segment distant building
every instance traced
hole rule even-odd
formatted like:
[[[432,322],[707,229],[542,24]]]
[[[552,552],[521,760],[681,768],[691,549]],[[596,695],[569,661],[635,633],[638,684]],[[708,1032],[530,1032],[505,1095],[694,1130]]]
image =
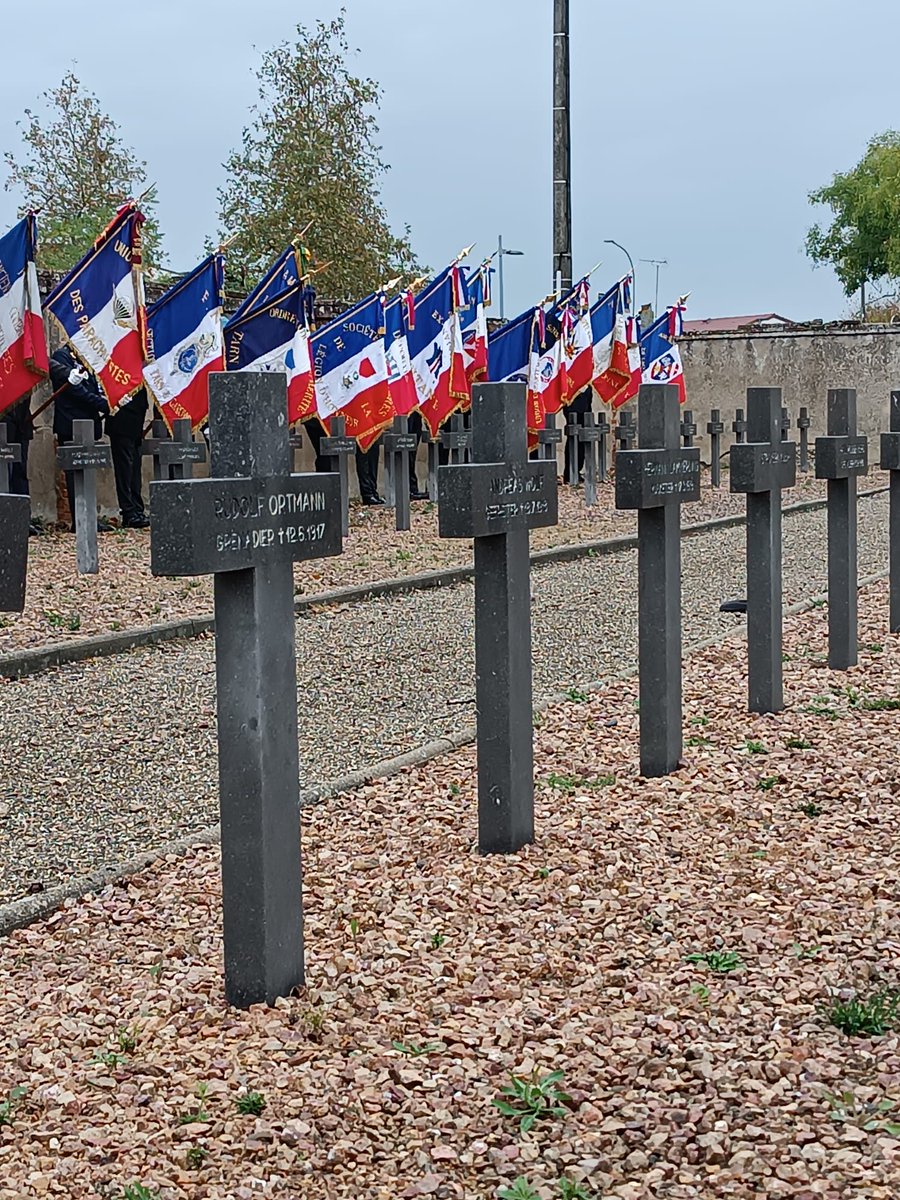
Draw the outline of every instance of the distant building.
[[[730,317],[710,318],[698,320],[683,320],[683,330],[685,334],[697,333],[736,332],[749,327],[791,327],[794,322],[776,313],[759,314]]]

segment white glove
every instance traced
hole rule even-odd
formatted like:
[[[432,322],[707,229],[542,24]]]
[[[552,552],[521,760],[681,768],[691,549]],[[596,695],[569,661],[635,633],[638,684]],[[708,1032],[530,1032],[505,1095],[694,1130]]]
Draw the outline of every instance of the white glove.
[[[73,367],[68,376],[68,382],[72,385],[76,385],[86,380],[88,377],[87,373],[76,367]]]

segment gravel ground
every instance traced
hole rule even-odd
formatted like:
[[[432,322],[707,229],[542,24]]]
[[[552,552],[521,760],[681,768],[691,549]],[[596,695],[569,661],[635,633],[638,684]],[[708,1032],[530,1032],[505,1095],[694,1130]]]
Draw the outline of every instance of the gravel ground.
[[[80,576],[76,573],[74,535],[58,533],[30,539],[28,587],[24,614],[0,614],[0,652],[78,639],[90,635],[208,614],[212,609],[211,578],[154,578],[149,571],[149,535],[146,531],[124,530],[100,536],[100,572],[94,576]],[[340,586],[408,575],[472,562],[471,542],[438,539],[436,507],[421,503],[413,505],[413,529],[400,534],[393,527],[393,513],[355,506],[351,510],[351,531],[342,556],[295,566],[296,594],[317,593]],[[612,483],[602,486],[598,506],[586,509],[581,491],[560,487],[560,525],[534,532],[533,549],[633,533],[636,528],[635,514],[615,511]],[[701,503],[683,507],[684,522],[691,523],[743,511],[745,498],[704,487]],[[823,493],[824,483],[806,476],[785,502],[814,498]],[[875,471],[865,486],[881,486],[887,479]]]
[[[900,986],[897,715],[868,706],[900,695],[898,639],[886,636],[886,588],[862,593],[862,666],[848,674],[830,674],[806,650],[825,645],[825,615],[817,611],[787,620],[789,711],[773,718],[742,712],[744,646],[736,639],[688,660],[684,696],[693,734],[682,769],[666,779],[645,782],[635,775],[635,681],[548,711],[536,734],[537,843],[514,856],[481,858],[475,853],[474,754],[468,749],[304,812],[307,988],[272,1009],[226,1010],[222,999],[217,853],[211,848],[165,862],[0,942],[0,1096],[24,1087],[0,1126],[0,1200],[120,1200],[137,1183],[162,1200],[499,1200],[520,1179],[515,1195],[560,1200],[562,1178],[592,1200],[712,1200],[766,1196],[797,1200],[895,1200],[900,1191],[900,1037],[850,1036],[833,1025],[832,1003]],[[544,1077],[561,1071],[559,1110],[526,1132],[491,1103],[512,1078]],[[263,1114],[240,1115],[252,1092]]]
[[[59,883],[199,830],[217,819],[213,641],[203,637],[91,661],[0,684],[5,717],[0,794],[0,902]],[[301,777],[305,785],[325,781],[474,723],[473,587],[466,585],[323,609],[297,620]],[[625,670],[636,663],[636,551],[544,567],[533,573],[533,637],[536,699]],[[744,594],[744,529],[739,527],[690,538],[683,545],[684,645],[735,629],[736,618],[718,614],[719,601]],[[786,605],[826,589],[825,512],[817,511],[785,519],[784,597]],[[887,496],[861,501],[859,525],[860,575],[886,567]],[[336,668],[323,674],[318,666],[323,648]],[[733,702],[743,705],[745,690],[738,687]]]

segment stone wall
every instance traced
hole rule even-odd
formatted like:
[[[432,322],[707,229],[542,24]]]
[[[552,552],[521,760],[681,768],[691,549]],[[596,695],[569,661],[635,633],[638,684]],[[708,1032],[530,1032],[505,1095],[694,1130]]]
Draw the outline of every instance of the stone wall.
[[[746,388],[754,386],[779,386],[794,420],[801,405],[808,406],[811,420],[810,438],[826,433],[826,397],[828,388],[853,387],[858,391],[858,416],[860,431],[872,438],[887,426],[890,390],[900,389],[900,325],[855,326],[842,325],[741,333],[687,335],[680,343],[685,372],[688,402],[703,437],[700,444],[707,448],[705,429],[711,407],[721,408],[729,440],[735,406],[746,407]],[[870,458],[877,462],[877,441],[870,449]]]

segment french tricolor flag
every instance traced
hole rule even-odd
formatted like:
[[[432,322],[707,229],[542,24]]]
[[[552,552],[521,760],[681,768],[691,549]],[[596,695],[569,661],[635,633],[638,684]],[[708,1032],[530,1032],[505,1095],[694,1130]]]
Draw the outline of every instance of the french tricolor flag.
[[[486,378],[488,357],[488,336],[486,315],[485,274],[489,268],[484,263],[465,283],[468,302],[460,311],[459,318],[466,377],[470,387],[473,383]]]
[[[387,304],[385,311],[385,349],[391,400],[395,416],[408,416],[419,404],[408,346],[408,327],[409,307],[407,293],[396,297]]]
[[[290,424],[316,416],[316,400],[311,358],[309,332],[304,319],[303,286],[297,278],[293,284],[270,298],[262,298],[249,310],[244,306],[225,324],[224,333],[226,371],[243,370],[262,372],[281,372],[286,375],[288,418]]]
[[[392,420],[394,413],[391,401],[384,338],[384,294],[379,292],[373,294],[314,334],[311,343],[318,415],[324,424],[338,412],[345,417],[347,435],[369,441]]]
[[[415,323],[408,333],[409,352],[421,411],[433,437],[447,418],[470,398],[466,375],[461,332],[457,306],[465,300],[459,267],[454,264],[434,278],[415,299]]]
[[[676,339],[682,333],[682,317],[684,306],[679,304],[668,308],[639,338],[642,367],[642,382],[647,383],[677,384],[679,391],[679,400],[682,405],[687,399],[682,361]]]
[[[33,388],[48,373],[49,365],[35,263],[36,235],[36,219],[31,213],[0,239],[0,412],[5,410]]]
[[[589,298],[589,281],[585,276],[557,306],[556,314],[561,323],[562,349],[565,373],[565,393],[561,399],[565,405],[591,384],[593,376],[593,337]]]
[[[640,383],[639,372],[636,381],[629,356],[630,336],[630,277],[624,277],[596,302],[591,311],[594,346],[594,377],[591,383],[597,395],[616,410],[635,394]]]
[[[543,427],[545,416],[559,412],[568,394],[562,325],[553,313],[547,317],[542,308],[536,308],[533,325],[528,388],[528,419],[527,424],[529,431],[536,432]]]
[[[208,375],[225,370],[221,322],[224,261],[220,254],[208,258],[171,288],[147,310],[147,339],[149,360],[143,371],[143,377],[170,432],[176,419],[190,418],[194,430],[203,424],[208,415]]]
[[[143,288],[141,273],[141,245],[140,230],[144,217],[132,202],[122,207],[88,252],[47,298],[43,309],[55,319],[75,354],[95,374],[112,412],[126,398],[143,386],[145,319]]]

